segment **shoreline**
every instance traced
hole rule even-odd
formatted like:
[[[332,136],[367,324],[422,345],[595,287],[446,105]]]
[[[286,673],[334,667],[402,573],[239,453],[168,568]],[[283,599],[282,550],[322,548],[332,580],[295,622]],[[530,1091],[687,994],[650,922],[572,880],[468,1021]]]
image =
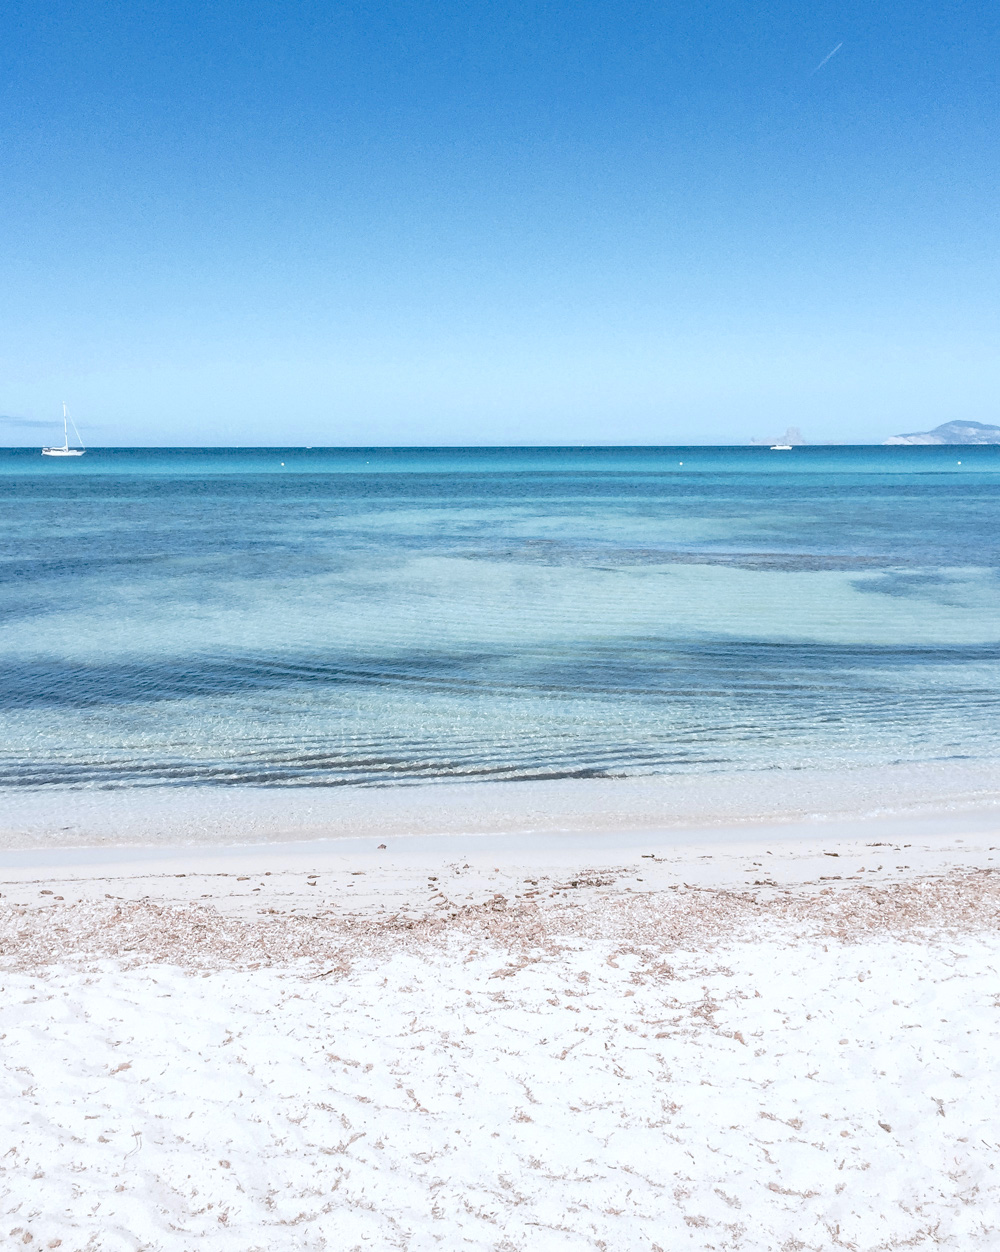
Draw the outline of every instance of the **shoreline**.
[[[720,832],[799,826],[831,827],[880,820],[977,820],[1000,811],[1000,761],[926,763],[830,770],[808,769],[635,776],[616,778],[431,783],[415,785],[319,787],[163,786],[109,790],[0,788],[0,857],[33,849],[184,847],[210,849],[239,846],[446,836],[607,837],[616,831],[714,840]]]
[[[992,809],[975,812],[870,818],[864,821],[795,823],[688,830],[523,833],[511,835],[413,835],[376,841],[376,836],[209,848],[183,845],[19,849],[0,852],[0,905],[39,916],[106,901],[155,903],[166,908],[207,908],[228,917],[324,915],[332,922],[370,921],[398,915],[411,921],[448,920],[502,898],[504,907],[570,895],[579,903],[643,896],[654,899],[679,889],[740,894],[764,902],[780,896],[803,897],[861,887],[867,890],[1000,869],[1000,812]]]
[[[950,767],[922,776],[921,789],[903,810],[803,816],[786,793],[779,819],[747,816],[781,800],[780,778],[716,778],[714,791],[669,777],[563,783],[453,785],[290,795],[283,789],[238,794],[219,788],[194,792],[48,794],[33,827],[18,826],[18,813],[7,810],[0,831],[0,904],[35,913],[103,900],[154,901],[166,908],[208,907],[226,916],[291,916],[320,910],[332,919],[374,920],[396,913],[413,921],[454,916],[498,898],[514,903],[561,891],[576,876],[598,876],[602,901],[625,893],[655,896],[678,888],[748,893],[764,901],[776,893],[802,896],[864,884],[868,888],[1000,867],[1000,793],[969,787],[982,773]],[[845,784],[842,773],[808,777],[808,796],[826,802]],[[846,792],[855,801],[870,799],[885,770],[855,773]],[[76,804],[74,830],[52,828],[61,803]],[[29,817],[33,797],[22,796],[21,823]],[[895,772],[894,785],[915,779],[908,769]],[[207,801],[211,809],[196,829],[191,824]],[[738,820],[723,820],[735,802],[743,810]],[[701,822],[681,821],[686,814],[700,810]]]

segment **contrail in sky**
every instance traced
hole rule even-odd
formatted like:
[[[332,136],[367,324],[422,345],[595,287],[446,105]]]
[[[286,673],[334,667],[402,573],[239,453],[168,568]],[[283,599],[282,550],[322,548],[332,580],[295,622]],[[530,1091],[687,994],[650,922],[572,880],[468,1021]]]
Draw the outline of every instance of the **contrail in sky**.
[[[843,46],[843,42],[841,42],[828,53],[815,68],[812,72],[814,74],[826,64]]]

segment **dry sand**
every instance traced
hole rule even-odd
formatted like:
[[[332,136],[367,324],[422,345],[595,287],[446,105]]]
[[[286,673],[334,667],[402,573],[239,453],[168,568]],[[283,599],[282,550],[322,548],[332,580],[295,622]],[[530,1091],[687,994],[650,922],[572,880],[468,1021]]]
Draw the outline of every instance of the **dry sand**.
[[[489,836],[353,840],[220,851],[116,849],[6,852],[0,874],[4,1144],[0,1244],[75,1249],[249,1252],[253,1249],[798,1249],[998,1246],[1000,1133],[1000,828],[994,813],[690,833]]]

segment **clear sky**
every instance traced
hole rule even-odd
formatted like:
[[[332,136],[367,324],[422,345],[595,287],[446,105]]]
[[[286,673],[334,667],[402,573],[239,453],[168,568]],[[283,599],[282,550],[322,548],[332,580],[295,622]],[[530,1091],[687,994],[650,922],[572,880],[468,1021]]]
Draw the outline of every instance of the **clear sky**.
[[[0,442],[27,445],[47,440],[65,398],[90,444],[740,443],[799,424],[810,441],[868,442],[957,418],[998,422],[998,84],[1000,12],[994,0],[828,0],[655,3],[644,0],[535,0],[344,3],[310,0],[8,1],[0,16]]]

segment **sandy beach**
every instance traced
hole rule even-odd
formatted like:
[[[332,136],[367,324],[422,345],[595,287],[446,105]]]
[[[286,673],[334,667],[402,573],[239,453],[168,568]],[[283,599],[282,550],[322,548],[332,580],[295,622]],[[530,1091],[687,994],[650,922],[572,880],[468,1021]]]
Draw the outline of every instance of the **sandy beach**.
[[[988,810],[850,821],[664,832],[375,837],[227,848],[28,848],[2,854],[4,1123],[3,1235],[11,1246],[118,1249],[574,1248],[625,1249],[991,1247],[1000,1218],[1000,1083],[996,1071],[1000,821]]]
[[[993,5],[236,3],[54,4],[3,5],[0,369],[0,1252],[1000,1252],[1000,478],[996,150],[1000,23]]]

